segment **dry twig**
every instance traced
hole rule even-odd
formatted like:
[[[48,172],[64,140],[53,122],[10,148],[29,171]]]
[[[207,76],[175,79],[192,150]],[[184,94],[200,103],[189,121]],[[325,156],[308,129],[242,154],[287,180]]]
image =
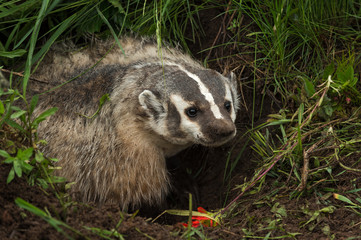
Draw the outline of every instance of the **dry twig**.
[[[0,69],[3,72],[15,75],[20,77],[24,77],[25,76],[21,73],[17,72],[15,72],[5,69]],[[35,81],[37,82],[49,84],[49,82],[42,80],[37,79],[35,78],[31,78],[30,76],[29,80]]]

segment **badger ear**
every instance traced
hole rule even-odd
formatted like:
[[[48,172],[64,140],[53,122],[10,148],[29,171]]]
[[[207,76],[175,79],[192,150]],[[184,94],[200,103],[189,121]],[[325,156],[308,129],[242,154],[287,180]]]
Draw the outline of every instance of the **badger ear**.
[[[234,87],[236,88],[234,89],[238,89],[238,83],[236,74],[233,72],[231,72],[225,75],[225,78],[226,76],[229,80],[230,84]]]
[[[165,110],[162,104],[159,100],[155,95],[154,93],[149,90],[144,90],[143,92],[139,94],[138,98],[139,102],[143,109],[145,109],[147,113],[150,117],[154,117],[154,119],[157,119],[160,115],[161,114],[165,113]]]

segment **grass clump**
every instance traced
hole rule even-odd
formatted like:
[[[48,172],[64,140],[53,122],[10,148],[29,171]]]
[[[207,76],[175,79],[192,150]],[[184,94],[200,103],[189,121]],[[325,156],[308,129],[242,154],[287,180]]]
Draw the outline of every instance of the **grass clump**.
[[[191,1],[146,1],[142,3],[138,1],[109,1],[103,0],[99,1],[87,0],[73,2],[32,0],[28,1],[13,0],[0,3],[0,16],[1,20],[0,25],[0,56],[5,57],[1,59],[0,64],[11,65],[14,59],[28,53],[29,59],[26,69],[39,60],[49,49],[54,42],[60,39],[70,39],[75,43],[81,43],[93,36],[105,38],[111,36],[116,37],[122,34],[132,32],[144,35],[157,35],[157,37],[182,43],[186,47],[185,41],[192,39],[194,42],[202,31],[199,25],[198,12],[206,7],[207,1],[199,5]],[[185,36],[185,32],[189,30],[191,34],[188,40]],[[41,43],[36,46],[36,42]]]
[[[240,32],[245,32],[247,39],[245,44],[254,52],[255,60],[251,65],[256,69],[257,81],[266,81],[265,89],[281,96],[282,103],[286,103],[293,94],[290,83],[295,78],[305,75],[312,80],[314,85],[318,84],[325,66],[336,61],[341,56],[354,56],[355,63],[359,62],[360,57],[355,50],[360,46],[358,42],[361,21],[359,17],[360,11],[360,4],[352,0],[346,1],[289,1],[285,0],[271,1],[261,1],[254,0],[250,1],[232,2],[232,9],[240,16],[233,20],[234,24],[245,15],[253,21],[244,27],[240,26]]]
[[[360,62],[360,57],[357,53],[361,46],[355,40],[360,34],[360,20],[356,15],[361,12],[360,5],[352,1],[339,2],[335,1],[308,1],[298,2],[282,0],[278,1],[250,1],[234,2],[233,11],[246,15],[253,20],[253,31],[248,30],[249,46],[255,49],[256,55],[252,66],[256,72],[262,72],[263,76],[255,75],[253,82],[264,80],[269,84],[264,84],[264,93],[268,88],[268,95],[275,99],[281,99],[284,106],[280,105],[279,114],[270,115],[269,122],[257,127],[252,135],[255,151],[264,158],[273,158],[279,150],[277,143],[283,145],[288,144],[287,151],[295,154],[291,159],[299,159],[303,157],[304,146],[312,146],[317,138],[311,137],[310,145],[304,143],[308,136],[325,130],[320,126],[335,127],[332,123],[337,122],[346,117],[354,120],[357,126],[358,107],[360,97],[359,82],[359,74],[354,71]],[[271,136],[269,131],[263,132],[257,131],[265,126],[278,126],[277,138]],[[295,170],[294,160],[291,168]],[[291,151],[288,146],[294,146]],[[339,132],[339,125],[335,129]]]
[[[359,66],[361,45],[356,40],[361,36],[360,21],[360,3],[353,1],[259,1],[252,1],[233,2],[233,11],[250,18],[252,22],[245,27],[247,47],[253,49],[254,59],[250,66],[253,70],[253,79],[245,83],[246,86],[261,86],[263,93],[260,110],[254,107],[252,114],[252,123],[247,135],[251,140],[250,144],[260,162],[253,178],[238,186],[243,191],[236,199],[245,194],[249,197],[259,198],[252,204],[257,207],[266,206],[271,210],[274,203],[287,203],[284,198],[307,202],[307,198],[314,196],[321,211],[315,211],[306,203],[303,212],[285,207],[287,211],[295,211],[300,219],[304,219],[305,214],[312,217],[299,225],[312,230],[318,227],[328,238],[335,238],[335,230],[326,225],[320,226],[314,223],[324,215],[331,214],[344,207],[344,203],[354,209],[358,208],[360,190],[356,183],[361,171],[360,158],[360,97],[361,91]],[[254,220],[250,215],[246,223],[249,227],[244,229],[245,235],[256,237],[278,237],[285,233],[284,228],[287,217]],[[266,123],[255,124],[257,111],[264,111],[263,106],[264,99],[271,99],[278,112],[268,115]],[[257,106],[260,97],[253,91],[253,106]],[[248,215],[246,207],[240,206],[242,213]],[[359,215],[359,210],[353,211]]]
[[[283,0],[273,1],[243,1],[239,3],[237,11],[242,14],[246,14],[253,20],[256,25],[257,29],[247,34],[254,39],[253,45],[259,52],[263,53],[264,57],[257,60],[266,63],[267,67],[282,73],[286,73],[293,69],[301,70],[320,72],[326,60],[331,60],[339,45],[353,47],[358,44],[353,39],[358,36],[358,31],[360,31],[359,20],[356,16],[360,13],[360,6],[353,1],[305,1],[299,2]]]

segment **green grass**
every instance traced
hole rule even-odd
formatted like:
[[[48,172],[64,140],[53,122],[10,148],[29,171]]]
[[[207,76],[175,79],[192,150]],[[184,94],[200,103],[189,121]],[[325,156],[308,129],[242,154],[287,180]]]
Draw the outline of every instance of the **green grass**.
[[[258,60],[267,63],[267,67],[282,73],[287,73],[293,70],[312,70],[317,73],[321,71],[325,61],[332,60],[333,54],[337,50],[337,45],[343,45],[351,43],[350,47],[357,45],[355,38],[360,30],[357,17],[360,13],[360,6],[353,1],[289,1],[285,0],[271,1],[242,1],[237,10],[239,13],[249,15],[258,27],[249,33],[249,37],[257,37],[257,41],[253,43],[265,56]],[[311,69],[309,64],[314,64]]]
[[[342,53],[345,58],[353,56],[356,63],[360,61],[360,54],[354,50],[360,47],[359,41],[360,35],[360,4],[354,1],[289,1],[285,0],[271,1],[261,1],[234,1],[232,11],[236,11],[240,15],[245,15],[251,18],[253,22],[252,27],[247,26],[241,31],[245,31],[250,40],[249,46],[259,55],[253,64],[257,69],[269,73],[262,79],[268,83],[267,89],[271,86],[272,92],[281,94],[285,102],[292,94],[288,89],[291,81],[300,76],[312,76],[312,80],[316,85],[326,65],[340,60]]]
[[[360,96],[360,92],[357,87],[359,76],[354,70],[360,62],[360,56],[359,52],[361,45],[354,41],[361,36],[359,12],[361,11],[360,4],[350,1],[301,1],[261,1],[243,1],[237,5],[240,13],[251,17],[256,26],[248,35],[254,41],[249,44],[261,54],[255,61],[254,66],[269,73],[263,78],[269,83],[264,88],[273,88],[273,94],[279,93],[284,103],[284,108],[280,110],[280,114],[270,116],[269,123],[255,128],[274,125],[279,126],[278,143],[295,147],[286,149],[287,153],[281,150],[289,161],[287,168],[293,169],[295,179],[301,180],[301,170],[293,167],[302,165],[303,151],[319,141],[322,136],[312,137],[335,125],[326,122],[340,120],[345,117],[351,118],[354,125],[358,125],[357,115]],[[252,134],[255,151],[265,159],[272,159],[279,155],[280,149],[268,135],[262,136],[259,131]],[[334,137],[325,142],[339,141],[344,142],[343,138],[336,137],[340,131],[345,136],[344,127],[349,128],[348,124],[344,125],[339,123],[332,133]],[[287,104],[290,100],[300,107],[290,109]],[[311,135],[313,141],[305,141],[306,137]],[[332,80],[327,80],[329,75]],[[256,80],[261,82],[262,78]]]
[[[338,200],[351,199],[347,204],[358,213],[359,190],[356,185],[352,188],[354,179],[349,179],[348,174],[360,172],[360,117],[360,72],[356,71],[360,63],[361,44],[358,40],[361,36],[360,22],[361,4],[354,1],[258,1],[233,1],[233,11],[240,15],[234,20],[240,20],[242,15],[250,17],[253,22],[243,28],[239,26],[242,31],[247,31],[247,46],[253,49],[255,58],[250,66],[253,70],[254,77],[244,84],[252,87],[263,86],[264,98],[278,99],[281,103],[279,112],[269,115],[267,122],[256,126],[254,116],[264,108],[253,108],[250,128],[246,137],[252,140],[250,144],[259,160],[259,165],[253,178],[238,186],[242,193],[237,197],[250,196],[261,192],[270,180],[277,187],[267,196],[277,202],[279,192],[291,199],[301,199],[314,194],[326,199],[330,198],[329,192],[340,193],[336,183],[342,182],[351,188]],[[265,222],[260,221],[270,233],[262,236],[269,238],[272,232],[276,232],[283,228],[281,218],[278,224],[272,222],[273,229]],[[259,236],[255,228],[244,229],[246,236]],[[258,93],[254,91],[253,106],[257,106]],[[332,237],[332,231],[325,231],[326,236]],[[253,222],[250,217],[249,224]],[[228,205],[226,209],[233,207]]]
[[[181,43],[186,47],[186,40],[196,41],[203,29],[199,26],[198,11],[207,7],[207,0],[200,5],[196,5],[191,1],[147,1],[142,2],[132,0],[126,1],[85,0],[72,2],[64,1],[28,0],[30,1],[11,0],[13,1],[0,2],[0,34],[1,38],[0,47],[0,56],[4,57],[0,63],[6,65],[13,63],[13,59],[26,53],[28,57],[26,68],[24,85],[26,85],[28,70],[32,64],[39,60],[55,41],[65,39],[70,39],[76,43],[81,43],[92,35],[105,38],[111,35],[114,37],[131,32],[142,35],[157,35],[158,38]],[[185,36],[185,31],[190,31],[189,40]]]

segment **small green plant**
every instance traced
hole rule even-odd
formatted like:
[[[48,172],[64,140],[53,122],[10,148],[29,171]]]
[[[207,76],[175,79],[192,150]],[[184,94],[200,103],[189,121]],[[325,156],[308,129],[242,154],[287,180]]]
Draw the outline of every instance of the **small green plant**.
[[[0,151],[0,155],[5,158],[4,162],[8,164],[13,164],[7,179],[7,183],[9,183],[13,180],[15,176],[22,177],[24,174],[28,176],[31,184],[37,183],[46,188],[48,187],[48,183],[62,181],[61,179],[54,177],[50,180],[50,174],[53,170],[51,168],[52,162],[56,161],[55,159],[47,160],[40,151],[35,150],[39,141],[37,137],[37,131],[38,125],[48,117],[52,115],[56,112],[57,108],[51,108],[43,112],[34,118],[33,113],[38,100],[39,96],[35,95],[31,100],[30,104],[28,104],[24,96],[20,94],[17,90],[10,89],[6,92],[1,92],[0,95],[7,96],[5,100],[0,102],[0,128],[3,129],[5,124],[11,127],[17,131],[21,142],[17,144],[14,143],[15,140],[8,140],[13,146],[18,145],[17,149],[11,149],[10,152],[3,150]],[[27,111],[24,110],[14,105],[15,99],[22,99],[27,107]],[[26,142],[32,147],[25,147]],[[36,166],[36,171],[31,171],[35,168]],[[13,154],[12,151],[16,151]]]
[[[25,175],[28,177],[28,181],[33,185],[38,184],[47,189],[49,183],[61,182],[65,180],[56,177],[51,174],[53,170],[51,166],[56,159],[46,159],[41,152],[37,150],[37,144],[43,142],[38,140],[37,133],[37,129],[39,124],[57,111],[57,108],[51,108],[34,117],[34,111],[39,99],[38,95],[32,96],[30,103],[28,103],[25,97],[16,89],[12,89],[10,83],[10,87],[6,92],[1,88],[0,95],[4,99],[0,101],[0,129],[9,129],[17,135],[17,139],[7,139],[7,135],[4,135],[5,141],[4,149],[0,150],[0,156],[5,158],[4,163],[11,164],[12,166],[7,179],[7,183],[10,183],[16,176],[21,177]],[[22,108],[15,105],[15,103],[19,103],[21,100],[26,107]]]
[[[287,232],[285,229],[285,225],[284,221],[288,216],[286,207],[277,202],[268,204],[272,204],[270,211],[274,214],[270,216],[272,217],[267,217],[259,219],[253,219],[250,217],[249,221],[253,223],[255,228],[243,228],[242,230],[245,236],[244,240],[249,238],[272,239],[278,239],[291,238],[295,239],[297,235],[301,235],[301,233],[295,232]],[[276,232],[277,236],[270,236]],[[278,236],[281,232],[282,236]]]
[[[59,161],[58,160],[54,158],[48,158],[44,157],[43,153],[39,151],[35,151],[35,156],[31,163],[32,164],[36,167],[36,171],[32,172],[29,176],[29,183],[32,185],[39,184],[42,188],[47,189],[49,188],[49,185],[51,185],[52,189],[56,190],[54,184],[60,183],[64,183],[66,180],[65,178],[54,175],[53,173],[55,169],[53,166],[55,162]]]
[[[7,183],[9,183],[14,179],[15,175],[15,173],[18,177],[22,177],[23,173],[28,174],[32,171],[33,167],[30,163],[30,159],[33,154],[33,147],[32,149],[31,147],[24,150],[18,149],[18,151],[15,157],[10,156],[6,151],[2,150],[0,150],[0,156],[4,157],[5,158],[4,162],[13,165],[10,171],[7,179]]]
[[[358,64],[355,61],[355,56],[351,56],[348,58],[342,58],[342,60],[329,64],[324,71],[324,75],[333,75],[333,82],[331,85],[332,90],[330,95],[335,98],[335,100],[341,101],[342,103],[359,105],[361,102],[361,92],[357,89],[358,77],[354,70],[354,66]]]
[[[51,173],[55,170],[52,166],[56,159],[46,159],[41,152],[37,151],[30,147],[24,150],[18,148],[15,156],[10,155],[10,154],[3,150],[0,150],[0,156],[5,157],[4,163],[13,165],[8,175],[7,183],[10,183],[16,176],[20,178],[24,175],[26,175],[28,180],[31,185],[38,184],[45,189],[49,188],[49,184],[59,183],[65,181],[65,179],[60,177],[55,176]]]
[[[354,211],[360,216],[361,216],[361,211],[360,213],[361,207],[361,198],[358,196],[357,195],[355,199],[356,203],[355,203],[351,200],[345,196],[344,196],[340,194],[334,193],[333,196],[334,198],[347,204],[346,206],[347,208],[351,208]],[[348,192],[348,193],[353,192],[351,193],[356,193],[360,191],[360,189],[356,189]]]
[[[44,111],[34,118],[33,117],[33,113],[38,102],[39,96],[37,95],[33,96],[29,104],[24,95],[20,94],[18,90],[10,89],[6,92],[2,91],[0,92],[0,96],[6,96],[6,99],[4,101],[0,101],[0,129],[3,125],[5,123],[12,127],[16,129],[25,136],[31,145],[35,147],[35,145],[37,142],[37,135],[36,130],[39,124],[43,121],[48,117],[54,114],[57,110],[57,108],[51,108]],[[20,99],[24,101],[26,111],[15,105],[15,101]]]

